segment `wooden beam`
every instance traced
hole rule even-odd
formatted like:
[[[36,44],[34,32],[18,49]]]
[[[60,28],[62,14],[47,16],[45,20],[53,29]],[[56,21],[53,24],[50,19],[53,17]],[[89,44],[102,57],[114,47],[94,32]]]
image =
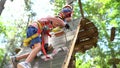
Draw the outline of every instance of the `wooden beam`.
[[[69,63],[73,52],[74,50],[74,48],[78,34],[80,27],[80,25],[78,25],[74,38],[70,48],[69,47],[69,51],[64,62],[62,66],[62,68],[68,68]]]
[[[82,46],[76,45],[74,49],[75,52],[84,52],[89,49],[95,46],[97,44],[92,43],[94,44],[89,44]]]
[[[93,32],[95,33],[91,33],[91,34],[80,37],[78,35],[77,41],[81,41],[80,42],[84,40],[87,40],[94,37],[98,37],[98,32]]]
[[[83,46],[75,45],[74,52],[82,52],[83,53],[87,50],[93,47],[96,47],[98,45],[95,43],[91,44],[88,44]]]
[[[92,36],[96,33],[98,33],[97,30],[97,28],[95,27],[93,28],[88,30],[84,30],[78,33],[78,36],[79,38],[84,37],[88,37]]]
[[[80,29],[83,29],[88,21],[89,23],[90,21],[90,20],[86,18],[81,18],[80,23]]]
[[[90,22],[87,22],[84,28],[85,29],[87,30],[88,29],[95,27],[94,23]]]
[[[92,38],[81,42],[79,42],[76,44],[75,45],[83,46],[89,44],[97,43],[98,39],[99,38]]]
[[[71,60],[70,60],[68,68],[75,68],[75,61],[76,63],[75,58],[75,53],[77,52],[74,51],[71,57]]]

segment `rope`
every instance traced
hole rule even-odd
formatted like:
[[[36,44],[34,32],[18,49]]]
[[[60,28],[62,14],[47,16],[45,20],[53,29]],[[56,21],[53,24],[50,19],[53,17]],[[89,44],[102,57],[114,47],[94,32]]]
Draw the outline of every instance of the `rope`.
[[[84,18],[84,16],[82,6],[81,0],[78,0],[79,8],[80,8],[80,12],[83,18]]]

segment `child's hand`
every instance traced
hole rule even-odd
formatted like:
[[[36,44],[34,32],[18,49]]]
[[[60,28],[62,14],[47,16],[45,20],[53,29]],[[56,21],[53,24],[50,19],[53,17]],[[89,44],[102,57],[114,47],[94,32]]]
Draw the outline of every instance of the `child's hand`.
[[[42,60],[47,61],[53,59],[53,56],[50,54],[48,55],[44,56],[46,55],[42,56],[41,55],[41,59],[44,59]]]
[[[65,26],[66,29],[70,29],[70,27],[67,23]]]
[[[47,55],[44,59],[44,61],[47,61],[53,59],[53,56],[51,55]]]
[[[48,59],[52,58],[51,57],[47,55],[46,58]]]

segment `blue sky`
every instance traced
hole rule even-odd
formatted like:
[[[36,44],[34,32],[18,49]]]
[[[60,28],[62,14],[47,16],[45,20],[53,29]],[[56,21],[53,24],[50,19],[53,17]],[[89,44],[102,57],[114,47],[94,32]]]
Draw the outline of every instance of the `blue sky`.
[[[2,17],[6,19],[4,20],[11,19],[9,20],[22,17],[24,13],[24,8],[25,4],[24,6],[24,0],[15,0],[12,2],[9,0],[7,0],[6,5],[5,3],[5,8],[2,14]],[[31,0],[33,3],[32,8],[33,12],[35,12],[37,14],[35,18],[36,19],[40,19],[38,18],[44,17],[50,15],[54,15],[54,12],[52,11],[53,7],[54,6],[49,3],[50,0]]]
[[[54,12],[52,10],[54,6],[49,3],[49,0],[33,0],[31,1],[35,4],[32,6],[33,11],[37,13],[36,19],[37,18],[45,17],[49,15],[54,15]]]

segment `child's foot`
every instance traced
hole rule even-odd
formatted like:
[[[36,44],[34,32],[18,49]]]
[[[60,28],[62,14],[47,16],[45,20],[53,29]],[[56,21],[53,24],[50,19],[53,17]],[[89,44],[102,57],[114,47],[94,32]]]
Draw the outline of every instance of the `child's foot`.
[[[30,63],[22,62],[17,64],[17,68],[31,68],[31,67]]]
[[[13,57],[10,57],[10,60],[13,66],[13,68],[17,68],[17,62],[19,61],[17,61],[15,56],[11,56]]]

